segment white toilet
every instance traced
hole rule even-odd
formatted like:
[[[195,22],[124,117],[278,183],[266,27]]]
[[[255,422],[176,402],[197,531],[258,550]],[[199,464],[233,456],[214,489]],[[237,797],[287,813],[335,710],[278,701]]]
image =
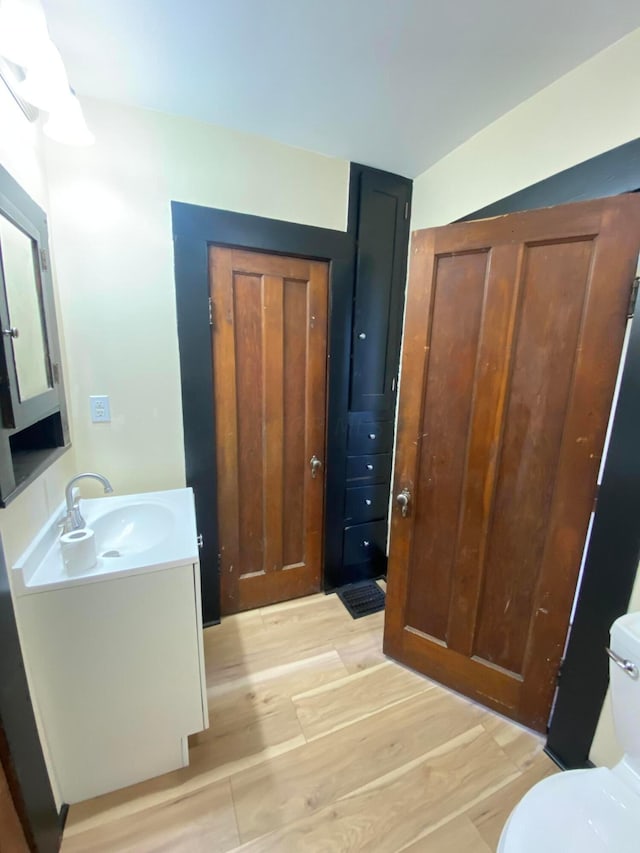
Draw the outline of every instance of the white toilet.
[[[618,738],[625,751],[624,757],[613,769],[597,768],[559,773],[535,785],[523,798],[510,815],[500,839],[497,853],[633,853],[640,850],[640,613],[632,613],[617,619],[611,630],[610,674],[613,711]]]

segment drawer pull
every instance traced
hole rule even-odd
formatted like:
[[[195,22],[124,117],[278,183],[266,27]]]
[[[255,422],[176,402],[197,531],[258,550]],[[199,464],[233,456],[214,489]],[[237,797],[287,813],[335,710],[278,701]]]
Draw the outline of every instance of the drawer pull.
[[[368,548],[370,545],[370,541],[368,540],[364,540],[362,541],[362,545],[364,548]]]
[[[367,463],[366,465],[366,469],[369,471],[373,471],[374,467],[374,465],[370,463]]]
[[[365,501],[364,501],[366,506],[371,506],[372,504],[372,500],[367,498],[366,497]]]
[[[358,338],[361,340],[365,340],[366,338],[366,333],[362,332],[360,334],[359,332]]]
[[[376,434],[374,433],[370,433],[369,432],[368,437],[371,440],[375,440],[376,438]]]

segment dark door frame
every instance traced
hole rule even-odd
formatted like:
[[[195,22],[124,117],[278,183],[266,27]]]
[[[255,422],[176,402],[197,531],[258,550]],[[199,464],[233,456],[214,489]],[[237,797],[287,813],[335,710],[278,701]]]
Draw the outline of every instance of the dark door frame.
[[[330,265],[328,355],[328,391],[323,579],[329,565],[342,557],[330,533],[342,528],[347,432],[347,421],[355,251],[355,240],[352,233],[293,223],[172,201],[176,297],[180,360],[186,472],[187,483],[195,491],[198,531],[204,536],[201,552],[203,619],[205,626],[220,622],[215,440],[215,423],[209,306],[208,246],[218,245],[328,261]]]
[[[0,721],[2,761],[10,764],[9,783],[19,817],[29,844],[40,853],[55,853],[59,848],[67,807],[63,806],[60,816],[56,808],[38,732],[26,677],[3,550],[0,542]]]
[[[640,431],[640,322],[637,316],[632,323],[617,405],[579,594],[547,737],[546,751],[563,769],[590,767],[589,753],[609,683],[608,658],[603,650],[608,645],[611,622],[627,611],[640,557],[640,527],[637,521],[637,508],[640,504],[640,455],[637,448]],[[507,214],[513,212],[633,192],[640,188],[640,140],[635,140],[555,175],[464,217],[465,221]]]

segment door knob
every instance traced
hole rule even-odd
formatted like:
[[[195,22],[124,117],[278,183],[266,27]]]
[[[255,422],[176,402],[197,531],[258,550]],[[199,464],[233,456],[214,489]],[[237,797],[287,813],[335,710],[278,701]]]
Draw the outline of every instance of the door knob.
[[[409,513],[409,506],[411,498],[411,494],[408,488],[405,487],[396,497],[396,500],[401,509],[402,517],[407,517]]]
[[[8,329],[2,329],[2,335],[16,339],[19,337],[19,330],[15,327],[11,327]]]
[[[314,454],[310,460],[311,474],[312,478],[316,478],[319,469],[321,468],[322,464],[321,460]]]

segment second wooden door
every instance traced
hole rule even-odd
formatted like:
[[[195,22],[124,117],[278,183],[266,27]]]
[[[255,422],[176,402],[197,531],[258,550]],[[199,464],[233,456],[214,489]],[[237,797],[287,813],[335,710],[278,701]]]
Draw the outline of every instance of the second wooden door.
[[[209,259],[213,322],[213,351],[215,398],[218,513],[220,553],[222,615],[316,592],[320,590],[323,525],[327,342],[328,267],[327,263],[211,246]]]
[[[401,384],[395,486],[398,501],[392,518],[385,650],[393,657],[542,732],[546,729],[590,516],[625,329],[628,302],[640,245],[640,197],[624,196],[417,232],[413,237]]]

